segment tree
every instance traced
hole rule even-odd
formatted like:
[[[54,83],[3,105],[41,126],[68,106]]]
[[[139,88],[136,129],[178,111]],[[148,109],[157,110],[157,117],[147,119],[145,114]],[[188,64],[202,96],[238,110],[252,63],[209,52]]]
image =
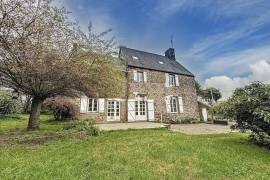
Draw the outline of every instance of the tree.
[[[102,36],[111,31],[109,30],[99,34],[92,33],[90,23],[88,35],[79,29],[76,23],[72,22],[69,17],[69,13],[63,8],[52,7],[50,0],[0,0],[0,81],[3,86],[13,89],[23,94],[30,95],[32,99],[30,114],[28,125],[28,130],[34,130],[39,129],[39,118],[42,103],[48,98],[58,96],[63,96],[76,97],[83,93],[89,96],[99,96],[106,97],[110,95],[117,95],[122,81],[121,76],[120,66],[112,55],[114,44],[113,39],[103,41]]]
[[[236,125],[232,127],[235,128],[242,130],[242,131],[251,130],[252,133],[250,137],[252,141],[257,143],[261,145],[266,145],[270,149],[270,86],[259,82],[255,82],[243,88],[236,89],[232,97],[228,100],[228,104],[227,115],[235,119],[236,119]]]
[[[203,90],[203,98],[209,101],[215,100],[213,101],[215,101],[219,100],[222,96],[220,90],[212,87],[210,88],[206,88],[208,89]]]
[[[200,84],[196,81],[195,80],[195,85],[196,91],[199,96],[203,96],[203,89],[202,89]]]

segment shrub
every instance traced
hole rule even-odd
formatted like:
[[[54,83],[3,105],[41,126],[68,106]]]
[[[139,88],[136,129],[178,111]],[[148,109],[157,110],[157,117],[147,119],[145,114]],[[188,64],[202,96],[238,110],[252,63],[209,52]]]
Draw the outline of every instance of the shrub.
[[[228,101],[228,105],[227,114],[231,117],[236,119],[236,124],[231,128],[235,129],[239,129],[242,131],[250,130],[252,133],[250,137],[251,141],[260,145],[270,147],[270,85],[263,84],[259,82],[255,82],[250,85],[246,86],[243,88],[236,89],[232,97]]]
[[[79,131],[83,131],[86,132],[87,135],[93,136],[97,136],[101,133],[100,132],[99,128],[95,126],[93,121],[89,121],[85,120],[83,121],[78,121],[80,122],[76,125],[76,129]]]
[[[170,119],[170,123],[173,124],[189,124],[193,122],[194,121],[198,121],[196,119],[188,117],[176,117],[178,118]]]
[[[4,115],[11,114],[20,113],[22,109],[22,105],[21,101],[20,101],[18,96],[14,96],[12,93],[12,92],[5,90],[0,90],[0,114]]]
[[[64,98],[58,97],[56,98],[47,100],[44,104],[49,110],[51,110],[54,116],[55,120],[59,120],[74,119],[78,116],[79,112],[79,107],[75,103],[70,101],[70,100]]]

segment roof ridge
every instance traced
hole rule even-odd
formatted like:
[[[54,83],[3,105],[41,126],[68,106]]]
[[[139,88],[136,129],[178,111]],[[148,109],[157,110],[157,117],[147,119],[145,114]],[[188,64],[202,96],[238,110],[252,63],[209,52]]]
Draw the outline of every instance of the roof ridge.
[[[155,54],[157,53],[148,52],[141,50],[131,48],[125,47],[121,47],[119,48],[124,48],[132,50],[141,52],[149,54],[151,54],[159,56],[166,57],[167,58],[165,55]],[[168,59],[169,59],[170,58],[168,58]]]

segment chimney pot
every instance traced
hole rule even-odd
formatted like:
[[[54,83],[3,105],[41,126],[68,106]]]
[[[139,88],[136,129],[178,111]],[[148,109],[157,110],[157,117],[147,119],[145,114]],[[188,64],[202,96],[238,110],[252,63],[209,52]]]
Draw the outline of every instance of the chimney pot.
[[[175,53],[174,48],[169,48],[169,49],[165,51],[165,56],[172,60],[176,60],[175,55]]]

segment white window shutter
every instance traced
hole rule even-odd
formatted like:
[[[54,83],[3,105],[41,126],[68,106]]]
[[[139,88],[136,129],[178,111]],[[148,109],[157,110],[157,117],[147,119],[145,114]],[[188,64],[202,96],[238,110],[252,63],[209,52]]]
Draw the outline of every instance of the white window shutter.
[[[154,115],[155,117],[154,112],[154,100],[150,100],[146,101],[148,102],[148,120],[151,121],[155,121],[155,119]]]
[[[86,113],[87,111],[88,102],[88,98],[85,96],[81,96],[80,101],[80,113]]]
[[[171,112],[170,101],[170,96],[166,96],[165,98],[165,102],[166,108],[167,113],[170,113]]]
[[[135,69],[133,72],[133,77],[135,78],[133,78],[136,83],[138,80],[137,71]]]
[[[169,87],[169,74],[167,73],[165,73],[165,87]]]
[[[147,72],[143,72],[144,80],[144,82],[147,82]]]
[[[179,112],[182,113],[184,112],[183,101],[182,97],[178,97],[179,108]]]
[[[136,120],[135,113],[135,100],[128,100],[128,121],[130,122],[131,121],[135,121]]]
[[[105,99],[104,98],[100,98],[99,100],[98,98],[98,103],[99,109],[98,107],[99,112],[104,112],[105,108],[104,109],[105,105],[104,107]]]
[[[176,83],[175,81],[176,86],[179,86],[179,80],[178,75],[175,75],[175,79]]]

